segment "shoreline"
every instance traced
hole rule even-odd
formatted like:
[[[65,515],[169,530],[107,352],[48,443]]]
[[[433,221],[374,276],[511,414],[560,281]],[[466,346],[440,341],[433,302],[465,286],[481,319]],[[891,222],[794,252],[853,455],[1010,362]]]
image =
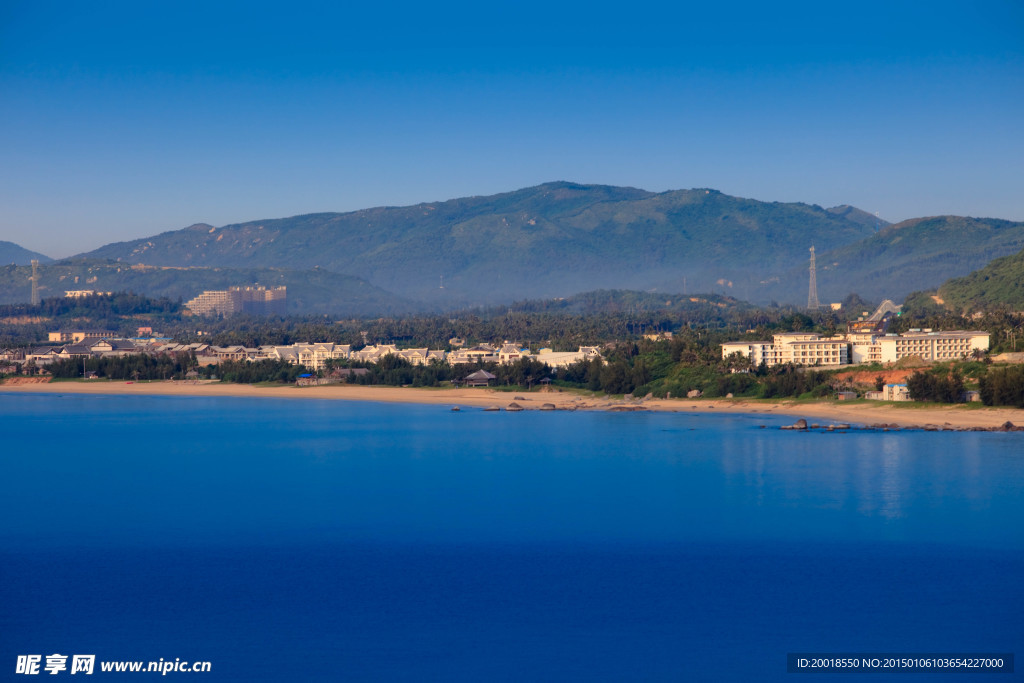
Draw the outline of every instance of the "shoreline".
[[[479,388],[442,389],[352,385],[346,384],[306,387],[287,386],[269,387],[213,382],[149,381],[151,382],[107,382],[94,383],[72,382],[21,384],[0,383],[0,392],[94,395],[129,395],[316,399],[380,402],[504,409],[513,401],[526,410],[540,410],[544,404],[553,405],[555,410],[572,410],[730,413],[756,415],[781,415],[860,425],[898,425],[902,427],[932,425],[949,428],[997,428],[1008,422],[1024,427],[1024,409],[1008,408],[970,408],[955,405],[918,407],[887,404],[843,404],[834,401],[811,403],[762,401],[755,399],[660,399],[634,400],[588,397],[565,391],[515,393]]]

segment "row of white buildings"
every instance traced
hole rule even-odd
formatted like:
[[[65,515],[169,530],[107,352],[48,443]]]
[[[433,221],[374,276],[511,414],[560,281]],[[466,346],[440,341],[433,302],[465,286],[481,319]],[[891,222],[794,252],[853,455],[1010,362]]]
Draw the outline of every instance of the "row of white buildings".
[[[867,363],[893,363],[912,355],[928,362],[956,360],[969,357],[977,350],[984,351],[989,350],[989,333],[982,331],[934,331],[930,329],[921,329],[902,334],[878,334],[867,332],[851,332],[844,336],[826,337],[816,333],[782,333],[773,335],[773,341],[735,341],[722,344],[722,359],[737,353],[749,358],[753,365],[775,366],[783,364],[833,366]]]
[[[581,346],[576,352],[555,352],[548,348],[541,348],[535,355],[528,349],[509,343],[494,346],[483,344],[467,348],[459,348],[450,352],[425,348],[400,349],[391,344],[371,345],[355,351],[348,345],[325,342],[295,344],[287,346],[269,346],[253,349],[242,347],[228,347],[227,352],[233,354],[233,359],[261,360],[265,358],[281,360],[315,370],[322,370],[329,360],[353,360],[365,363],[377,363],[387,356],[395,356],[415,365],[424,365],[434,362],[445,362],[453,365],[491,362],[501,364],[513,363],[524,358],[532,358],[553,368],[566,367],[582,360],[587,361],[601,357],[599,349],[593,346]],[[167,348],[161,352],[176,352],[174,348]]]
[[[581,346],[576,352],[557,352],[545,348],[534,354],[528,349],[509,343],[498,345],[482,344],[449,352],[424,348],[399,349],[395,344],[371,345],[354,351],[350,345],[327,342],[294,344],[285,346],[270,345],[257,347],[233,346],[218,346],[201,343],[182,344],[174,342],[85,336],[78,333],[55,333],[51,336],[56,342],[66,336],[71,343],[0,353],[0,359],[43,366],[59,360],[119,356],[141,353],[156,355],[195,355],[201,364],[217,364],[223,361],[240,361],[279,360],[314,370],[322,370],[330,360],[351,360],[367,363],[376,363],[388,356],[398,357],[414,365],[425,365],[435,361],[459,364],[492,362],[502,364],[513,363],[523,358],[532,358],[553,368],[568,366],[581,360],[587,361],[601,357],[597,346]]]

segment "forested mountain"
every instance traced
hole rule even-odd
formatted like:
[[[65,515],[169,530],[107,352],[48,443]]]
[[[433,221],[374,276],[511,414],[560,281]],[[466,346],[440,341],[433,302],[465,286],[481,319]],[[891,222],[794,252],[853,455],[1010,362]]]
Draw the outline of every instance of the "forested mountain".
[[[28,265],[34,258],[41,263],[49,263],[52,259],[42,254],[28,250],[14,243],[0,240],[0,264]]]
[[[132,263],[179,266],[309,268],[314,266],[363,278],[401,296],[449,305],[497,302],[534,297],[556,297],[599,288],[659,289],[673,291],[722,291],[742,298],[761,299],[759,282],[789,269],[795,262],[803,262],[812,243],[821,251],[856,242],[874,233],[874,229],[817,206],[764,202],[733,197],[708,189],[653,193],[636,189],[558,182],[487,197],[473,197],[399,208],[384,207],[344,214],[324,213],[230,225],[221,228],[199,225],[145,239],[105,246],[86,256]]]

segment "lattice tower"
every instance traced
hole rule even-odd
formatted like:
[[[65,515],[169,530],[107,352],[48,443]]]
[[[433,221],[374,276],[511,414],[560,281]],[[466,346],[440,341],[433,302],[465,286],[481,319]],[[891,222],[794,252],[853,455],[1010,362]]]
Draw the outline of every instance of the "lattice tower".
[[[807,308],[811,310],[817,310],[819,306],[816,283],[816,275],[815,252],[814,245],[810,249],[810,266],[809,271],[810,275],[808,301]]]

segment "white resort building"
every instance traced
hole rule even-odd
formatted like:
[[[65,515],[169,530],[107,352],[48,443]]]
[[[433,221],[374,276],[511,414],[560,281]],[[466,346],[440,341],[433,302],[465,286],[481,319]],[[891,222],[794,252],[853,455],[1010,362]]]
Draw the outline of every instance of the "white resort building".
[[[847,341],[841,337],[826,338],[817,333],[781,333],[773,336],[773,342],[758,341],[752,342],[727,342],[722,344],[722,357],[727,358],[735,352],[749,357],[753,365],[763,364],[770,366],[785,364],[835,366],[849,363]]]
[[[909,356],[917,356],[926,361],[944,361],[968,357],[976,350],[987,351],[989,347],[989,333],[979,331],[958,331],[935,332],[928,330],[912,330],[904,335],[887,335],[874,341],[878,346],[881,362],[894,362]]]
[[[989,347],[989,333],[982,331],[967,331],[959,330],[938,332],[925,328],[901,334],[878,335],[870,332],[850,332],[844,337],[827,338],[815,333],[783,333],[774,335],[772,342],[760,341],[744,341],[722,343],[722,359],[737,352],[749,358],[753,365],[773,366],[783,364],[832,366],[867,363],[893,363],[913,355],[928,362],[954,360],[970,357],[976,350],[987,351]]]

